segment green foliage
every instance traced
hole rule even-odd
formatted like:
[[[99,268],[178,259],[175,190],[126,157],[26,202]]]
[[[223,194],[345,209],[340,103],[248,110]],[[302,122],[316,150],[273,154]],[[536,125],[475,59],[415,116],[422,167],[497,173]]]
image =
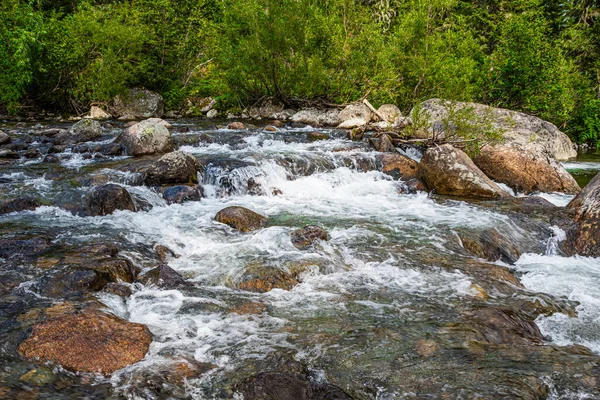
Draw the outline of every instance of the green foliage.
[[[93,102],[107,102],[127,88],[142,86],[162,93],[168,109],[179,109],[188,97],[217,97],[221,108],[243,108],[266,96],[275,96],[289,105],[304,105],[312,101],[344,103],[366,97],[376,104],[393,102],[406,111],[427,98],[482,102],[535,114],[567,129],[577,140],[597,142],[595,99],[600,98],[600,5],[597,0],[550,1],[532,0],[488,0],[475,2],[464,0],[3,0],[0,4],[0,106],[16,112],[23,101],[45,107],[83,111]]]

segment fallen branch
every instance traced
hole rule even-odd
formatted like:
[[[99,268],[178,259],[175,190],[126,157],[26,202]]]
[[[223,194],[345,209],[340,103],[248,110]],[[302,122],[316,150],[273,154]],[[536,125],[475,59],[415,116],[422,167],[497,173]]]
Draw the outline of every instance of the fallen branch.
[[[382,121],[386,121],[386,120],[371,104],[367,99],[363,99],[363,103]]]

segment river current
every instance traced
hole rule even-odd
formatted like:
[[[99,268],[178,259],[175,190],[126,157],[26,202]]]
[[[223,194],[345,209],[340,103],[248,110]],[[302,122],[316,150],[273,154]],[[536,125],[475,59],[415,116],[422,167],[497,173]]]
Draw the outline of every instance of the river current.
[[[204,399],[241,398],[234,388],[237,381],[263,370],[283,370],[290,362],[305,365],[312,381],[334,383],[356,398],[385,399],[457,398],[472,399],[508,398],[599,399],[600,371],[590,366],[600,354],[600,259],[561,256],[559,245],[564,233],[545,217],[491,202],[475,202],[403,191],[403,184],[377,168],[376,152],[365,144],[346,140],[344,131],[324,130],[331,139],[311,143],[306,137],[309,128],[283,128],[273,134],[258,126],[247,131],[234,131],[191,121],[175,122],[175,136],[207,136],[211,139],[179,147],[199,159],[203,167],[201,179],[205,197],[198,202],[168,205],[155,189],[139,185],[135,158],[121,157],[88,158],[68,150],[59,164],[43,163],[41,158],[0,166],[0,194],[5,200],[29,194],[44,198],[45,205],[34,210],[0,216],[2,235],[24,232],[49,235],[54,243],[78,247],[91,243],[116,243],[126,257],[145,272],[157,265],[147,254],[153,246],[164,245],[172,251],[166,262],[192,284],[185,288],[168,290],[134,283],[129,298],[103,292],[93,294],[115,315],[148,326],[154,337],[147,358],[108,377],[78,375],[50,365],[57,378],[50,384],[32,388],[18,379],[31,366],[4,347],[0,353],[0,386],[44,398],[183,398]],[[523,310],[532,304],[553,312],[536,312],[535,321],[546,342],[521,348],[506,341],[483,340],[489,330],[478,316],[481,310]],[[91,190],[95,182],[115,182],[125,187],[134,197],[138,212],[120,211],[101,217],[81,217],[68,210]],[[23,298],[29,308],[59,301],[42,297],[35,285],[47,271],[33,265],[20,265],[4,260],[0,274],[11,289],[3,290],[3,305]],[[461,238],[474,237],[491,228],[525,250],[514,260],[483,260],[465,250]],[[255,265],[298,274],[298,284],[290,290],[274,289],[264,294],[242,291],[236,286],[248,268]],[[239,233],[213,219],[219,210],[236,204],[269,217],[267,227],[251,233]],[[290,232],[306,225],[322,226],[330,237],[309,250],[298,250],[290,241]],[[180,380],[168,378],[174,362],[187,362],[197,371]],[[600,163],[588,160],[566,163],[567,168],[576,172],[600,170]],[[13,337],[11,313],[0,313],[0,336]],[[539,194],[562,208],[571,197],[557,194]],[[109,144],[120,129],[106,130],[105,142]],[[30,126],[0,128],[25,133]],[[411,148],[406,154],[418,160],[421,153]],[[513,273],[517,281],[502,278]]]

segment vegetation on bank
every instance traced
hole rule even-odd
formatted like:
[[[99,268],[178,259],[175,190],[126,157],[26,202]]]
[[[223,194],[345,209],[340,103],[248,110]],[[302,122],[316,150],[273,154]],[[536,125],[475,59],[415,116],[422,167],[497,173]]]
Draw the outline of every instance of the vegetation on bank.
[[[529,0],[196,0],[3,0],[0,4],[0,105],[13,113],[31,104],[48,109],[83,111],[92,103],[107,102],[128,87],[143,86],[163,94],[168,109],[179,109],[188,96],[214,96],[222,109],[244,107],[267,95],[276,97],[292,107],[312,102],[343,103],[367,96],[374,103],[396,103],[404,112],[422,100],[434,97],[478,102],[532,113],[555,123],[579,142],[600,143],[600,4],[598,0],[549,1]]]

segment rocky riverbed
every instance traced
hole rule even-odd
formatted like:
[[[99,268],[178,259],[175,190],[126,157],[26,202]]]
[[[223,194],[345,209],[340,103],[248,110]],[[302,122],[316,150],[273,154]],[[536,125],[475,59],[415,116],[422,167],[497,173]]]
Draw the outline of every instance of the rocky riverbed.
[[[582,216],[574,206],[565,207],[575,196],[572,181],[566,193],[518,192],[483,175],[468,181],[485,195],[455,197],[465,186],[439,178],[434,168],[425,168],[428,159],[453,159],[446,171],[464,156],[451,150],[425,154],[418,148],[378,148],[382,136],[351,141],[346,130],[268,121],[228,127],[225,121],[178,120],[125,126],[125,122],[37,123],[5,123],[0,172],[0,265],[0,398],[147,398],[342,399],[459,398],[588,399],[600,397],[600,260],[575,255],[570,240],[593,210]],[[594,156],[565,162],[583,187],[600,167]],[[595,191],[580,196],[581,203],[592,204]]]

